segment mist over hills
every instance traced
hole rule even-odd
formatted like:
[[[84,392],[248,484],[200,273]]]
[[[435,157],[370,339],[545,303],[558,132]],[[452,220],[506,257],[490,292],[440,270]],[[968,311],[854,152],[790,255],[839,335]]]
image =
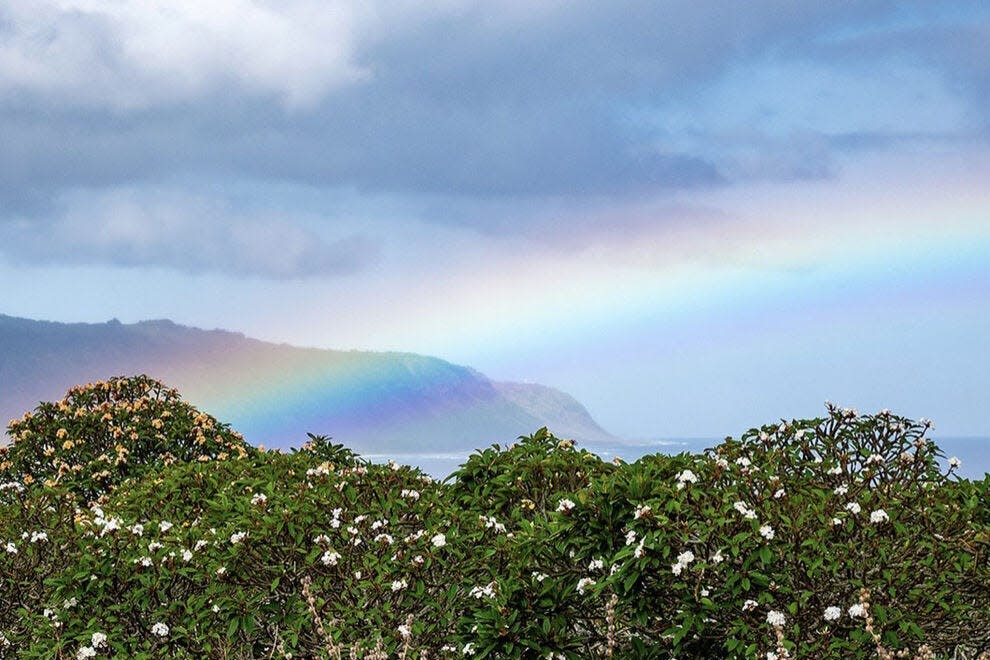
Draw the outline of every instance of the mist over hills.
[[[472,449],[510,440],[546,425],[557,435],[593,444],[618,440],[601,428],[578,401],[558,390],[537,384],[495,382],[473,369],[425,355],[309,349],[259,341],[234,332],[185,327],[163,319],[124,325],[116,320],[100,324],[44,322],[0,315],[0,419],[3,423],[35,407],[41,400],[59,400],[70,386],[120,375],[144,373],[178,389],[188,402],[230,424],[251,442],[271,447],[300,446],[309,432],[328,435],[362,452],[423,452]]]

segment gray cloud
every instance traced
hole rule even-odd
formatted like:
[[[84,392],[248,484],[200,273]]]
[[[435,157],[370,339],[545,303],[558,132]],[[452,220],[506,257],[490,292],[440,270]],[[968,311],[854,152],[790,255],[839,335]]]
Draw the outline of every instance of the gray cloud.
[[[834,154],[854,143],[859,148],[886,148],[889,135],[910,135],[888,108],[889,134],[870,126],[829,126],[785,104],[789,94],[814,107],[808,86],[778,89],[764,120],[745,114],[738,97],[748,93],[746,67],[771,68],[795,60],[838,72],[857,63],[848,33],[869,32],[872,40],[888,39],[890,53],[914,54],[919,47],[896,28],[899,14],[931,3],[798,3],[768,0],[741,5],[670,1],[535,3],[329,3],[301,0],[276,4],[247,0],[227,0],[173,12],[162,2],[16,0],[0,9],[0,215],[35,218],[59,213],[51,204],[67,189],[137,187],[178,180],[289,182],[325,189],[351,189],[370,197],[385,194],[438,200],[424,216],[490,231],[525,232],[562,199],[568,208],[606,198],[636,200],[752,180],[782,181],[833,176],[838,167]],[[963,76],[971,88],[986,79],[985,65],[973,61],[987,42],[972,34],[923,63],[944,76]],[[741,82],[706,106],[704,95],[732,76]],[[821,111],[842,110],[870,99],[840,99]],[[497,216],[518,206],[538,212]],[[782,127],[775,134],[761,124]]]
[[[227,204],[212,199],[125,188],[98,194],[78,193],[61,200],[55,215],[32,218],[19,217],[0,224],[0,253],[12,262],[36,265],[46,263],[135,267],[159,267],[194,273],[213,272],[270,279],[340,276],[358,271],[377,258],[378,244],[363,235],[348,235],[331,241],[284,218],[266,215],[238,213]]]

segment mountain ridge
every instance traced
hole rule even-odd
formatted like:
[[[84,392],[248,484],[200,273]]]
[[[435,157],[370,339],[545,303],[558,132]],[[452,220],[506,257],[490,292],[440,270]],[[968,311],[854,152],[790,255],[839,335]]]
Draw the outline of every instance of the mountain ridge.
[[[32,320],[0,314],[0,420],[12,419],[35,407],[40,400],[59,400],[70,386],[115,376],[144,373],[178,389],[186,400],[230,424],[251,442],[272,447],[299,446],[310,432],[326,435],[364,452],[462,450],[508,441],[546,425],[557,434],[583,442],[611,443],[619,440],[600,427],[580,403],[564,392],[542,385],[493,381],[479,371],[438,358],[412,353],[305,348],[254,339],[234,330],[194,328],[164,318],[127,324],[115,319],[102,323],[67,323]]]

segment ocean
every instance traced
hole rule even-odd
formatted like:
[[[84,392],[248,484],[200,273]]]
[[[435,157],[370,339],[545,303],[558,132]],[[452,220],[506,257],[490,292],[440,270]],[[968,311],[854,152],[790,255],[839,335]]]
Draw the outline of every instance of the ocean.
[[[720,443],[722,438],[680,438],[676,439],[663,439],[640,443],[618,444],[580,445],[608,461],[617,456],[630,462],[650,453],[661,453],[673,455],[683,452],[699,453]],[[985,436],[971,437],[944,437],[932,436],[933,440],[938,444],[947,457],[955,456],[963,462],[956,474],[969,479],[982,479],[990,470],[990,437]],[[465,462],[473,450],[464,450],[463,452],[375,454],[366,454],[365,458],[377,462],[395,461],[401,464],[417,466],[435,478],[444,479]]]

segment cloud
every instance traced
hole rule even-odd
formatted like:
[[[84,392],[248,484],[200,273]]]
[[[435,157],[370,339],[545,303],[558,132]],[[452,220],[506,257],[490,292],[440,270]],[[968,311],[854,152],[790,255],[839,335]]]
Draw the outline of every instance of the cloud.
[[[276,5],[248,0],[146,0],[122,2],[115,0],[8,0],[0,12],[0,91],[25,93],[72,104],[126,111],[162,104],[171,105],[231,87],[251,95],[272,95],[289,107],[312,105],[333,88],[361,80],[367,73],[353,62],[354,34],[359,4],[340,2],[287,2]]]
[[[240,184],[283,182],[323,190],[348,190],[370,201],[388,195],[424,217],[489,232],[529,232],[545,209],[686,196],[707,189],[764,181],[789,181],[837,176],[851,151],[894,149],[913,136],[961,138],[971,127],[972,98],[958,93],[951,80],[985,80],[976,36],[937,57],[915,57],[927,37],[897,40],[903,18],[931,3],[800,3],[766,0],[737,5],[668,1],[505,3],[459,0],[432,3],[227,0],[207,1],[13,0],[0,9],[0,207],[26,217],[57,213],[50,200],[83,186],[97,190],[138,189],[180,179]],[[866,36],[891,40],[882,59],[856,56],[851,43]],[[938,27],[945,31],[972,22],[968,14],[953,15]]]
[[[192,273],[217,272],[228,275],[275,279],[344,276],[358,271],[377,259],[378,243],[357,233],[329,240],[291,220],[277,216],[239,212],[225,202],[207,198],[135,189],[117,189],[97,194],[77,193],[60,201],[56,214],[39,218],[20,217],[0,224],[0,253],[12,262],[30,264],[110,265],[124,267],[159,267]]]
[[[910,62],[938,75],[946,91],[967,102],[969,114],[968,123],[983,133],[984,137],[990,136],[990,114],[986,111],[990,102],[990,10],[984,4],[966,14],[947,13],[945,17],[934,16],[923,22],[911,22],[881,31],[872,31],[851,36],[821,46],[821,56],[845,63],[854,60],[887,66],[892,62]],[[923,88],[915,99],[925,102],[930,90]]]

